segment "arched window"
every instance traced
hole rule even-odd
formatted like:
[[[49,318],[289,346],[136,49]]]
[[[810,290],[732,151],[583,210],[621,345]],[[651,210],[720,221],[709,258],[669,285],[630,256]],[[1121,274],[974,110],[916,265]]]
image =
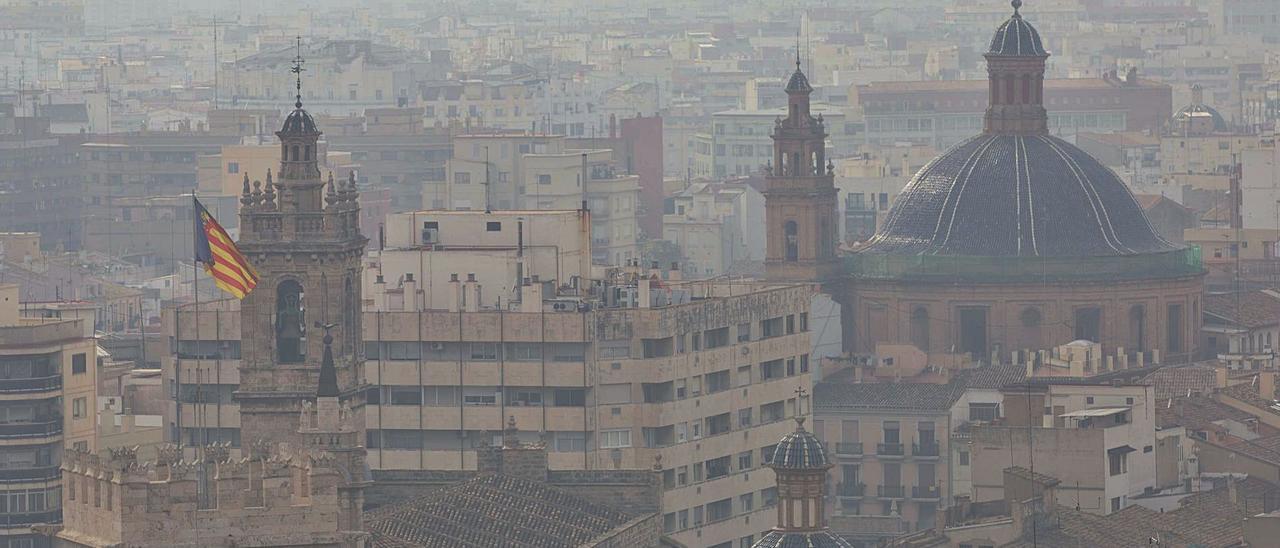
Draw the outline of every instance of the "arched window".
[[[305,145],[304,150],[304,155],[303,159],[309,161],[313,159],[313,151],[311,145]]]
[[[1130,307],[1129,314],[1129,349],[1140,352],[1146,350],[1146,342],[1145,307],[1141,304],[1135,304]]]
[[[275,324],[277,355],[278,363],[300,363],[304,361],[306,349],[306,329],[304,299],[304,293],[301,285],[294,280],[286,280],[277,287],[276,315]]]
[[[1043,320],[1042,315],[1039,309],[1035,307],[1026,307],[1019,314],[1020,333],[1018,343],[1024,349],[1034,351],[1043,350]]]
[[[299,161],[300,158],[299,147],[298,145],[293,145],[291,148],[291,161]]]
[[[785,246],[785,260],[792,262],[798,261],[798,224],[794,221],[788,221],[784,224]]]
[[[348,353],[353,353],[356,348],[357,341],[361,340],[361,335],[358,329],[358,317],[360,308],[354,290],[354,285],[350,276],[345,279],[343,307],[344,305],[344,324],[342,328],[342,334],[344,343],[343,347]]]
[[[919,349],[925,352],[930,351],[930,336],[929,313],[927,308],[923,306],[917,306],[911,311],[909,330],[910,342]]]

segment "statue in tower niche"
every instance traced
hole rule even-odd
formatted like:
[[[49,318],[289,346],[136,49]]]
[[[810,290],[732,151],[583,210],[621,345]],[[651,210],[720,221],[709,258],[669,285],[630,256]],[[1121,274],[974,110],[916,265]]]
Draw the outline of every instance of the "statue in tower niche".
[[[278,353],[278,359],[280,363],[301,363],[305,358],[305,345],[306,337],[305,314],[301,289],[296,282],[288,281],[281,284],[277,301],[277,306],[275,327]]]

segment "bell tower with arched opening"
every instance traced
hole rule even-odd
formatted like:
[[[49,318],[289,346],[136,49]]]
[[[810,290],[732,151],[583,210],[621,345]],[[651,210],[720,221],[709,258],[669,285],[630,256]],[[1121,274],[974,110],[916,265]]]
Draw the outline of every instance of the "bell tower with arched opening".
[[[260,274],[259,286],[241,302],[241,340],[240,387],[234,396],[240,405],[242,446],[251,448],[260,440],[301,444],[298,416],[303,403],[314,398],[326,346],[331,347],[338,396],[359,418],[353,423],[362,424],[363,349],[360,324],[361,258],[367,240],[359,231],[359,208],[354,173],[345,181],[336,182],[331,172],[323,178],[318,160],[320,132],[310,114],[302,108],[301,80],[302,62],[300,51],[292,70],[299,78],[296,104],[278,133],[281,159],[276,178],[268,171],[265,181],[250,181],[246,173],[241,199],[241,233],[238,245]],[[332,340],[330,346],[323,342],[326,326]]]
[[[766,266],[767,278],[777,281],[823,281],[835,274],[837,265],[835,252],[838,227],[836,209],[837,192],[834,184],[833,165],[825,158],[825,126],[821,116],[811,116],[810,95],[813,90],[801,68],[798,56],[795,69],[786,87],[788,98],[787,117],[776,120],[772,136],[774,143],[774,155],[771,165],[767,167],[766,210],[767,236]]]

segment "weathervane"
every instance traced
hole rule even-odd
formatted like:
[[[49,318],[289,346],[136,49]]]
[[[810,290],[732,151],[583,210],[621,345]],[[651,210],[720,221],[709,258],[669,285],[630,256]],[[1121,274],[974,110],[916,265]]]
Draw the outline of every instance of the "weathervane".
[[[300,109],[302,107],[301,96],[301,73],[305,71],[303,65],[305,62],[301,55],[301,36],[296,36],[296,54],[290,71],[296,75],[296,87],[297,93],[296,98],[295,107]]]

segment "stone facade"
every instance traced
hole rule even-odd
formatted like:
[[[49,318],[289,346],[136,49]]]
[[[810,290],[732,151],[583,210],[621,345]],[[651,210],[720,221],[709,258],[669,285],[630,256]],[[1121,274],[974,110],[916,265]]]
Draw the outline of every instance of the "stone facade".
[[[240,403],[241,439],[248,445],[262,439],[300,444],[298,414],[302,401],[312,395],[318,379],[318,357],[321,351],[321,337],[311,336],[322,325],[333,325],[335,359],[339,388],[357,414],[362,413],[362,348],[358,335],[361,331],[361,257],[367,239],[361,235],[355,178],[336,184],[331,172],[326,183],[318,167],[319,131],[299,101],[277,135],[281,144],[281,166],[275,181],[268,171],[265,187],[245,176],[241,201],[241,233],[238,247],[259,272],[259,284],[241,303],[241,337],[240,386],[234,397]]]

